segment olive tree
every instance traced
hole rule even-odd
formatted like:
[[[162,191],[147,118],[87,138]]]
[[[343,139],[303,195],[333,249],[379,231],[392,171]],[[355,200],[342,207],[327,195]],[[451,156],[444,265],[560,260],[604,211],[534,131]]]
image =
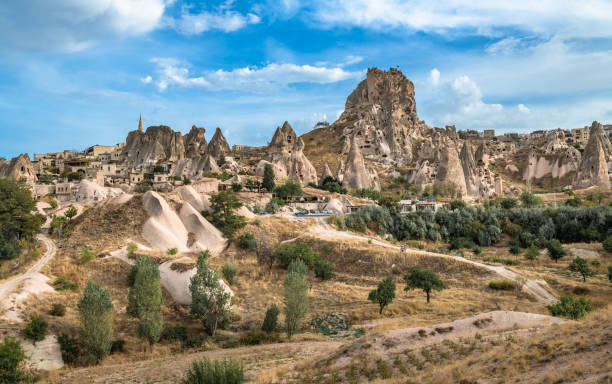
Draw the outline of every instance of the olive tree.
[[[395,297],[395,284],[391,277],[386,277],[378,285],[377,289],[370,291],[368,298],[371,301],[379,304],[379,314],[382,314],[383,309],[392,302]]]
[[[583,281],[586,282],[586,277],[591,276],[593,275],[593,271],[589,268],[587,261],[587,260],[584,259],[579,257],[576,257],[570,264],[568,267],[569,270],[573,272],[577,272],[581,274],[583,278]]]
[[[409,271],[404,277],[406,284],[405,290],[415,289],[422,289],[426,294],[428,304],[430,301],[430,294],[432,290],[440,291],[446,288],[445,284],[440,279],[436,273],[430,270],[422,269],[416,266],[409,270]]]

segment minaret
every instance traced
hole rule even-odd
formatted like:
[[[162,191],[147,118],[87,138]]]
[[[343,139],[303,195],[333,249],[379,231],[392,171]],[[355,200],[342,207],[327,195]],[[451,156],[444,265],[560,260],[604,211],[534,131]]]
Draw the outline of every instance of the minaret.
[[[139,123],[138,128],[139,132],[143,132],[142,120],[142,116],[140,115]]]

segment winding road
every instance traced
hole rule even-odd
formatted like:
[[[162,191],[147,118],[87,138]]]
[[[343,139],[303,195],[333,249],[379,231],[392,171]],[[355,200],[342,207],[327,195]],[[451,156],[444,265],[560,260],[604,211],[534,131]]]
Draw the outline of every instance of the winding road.
[[[457,261],[471,264],[496,273],[505,278],[516,282],[520,280],[524,281],[523,290],[530,294],[540,301],[547,304],[557,301],[556,297],[549,292],[544,286],[545,282],[541,280],[529,278],[521,275],[502,266],[491,265],[467,259],[462,257],[409,248],[409,252],[413,254],[417,254],[435,257],[451,258]],[[335,238],[342,237],[369,241],[380,246],[400,250],[400,247],[372,238],[348,232],[336,230],[323,219],[318,217],[315,226],[310,227],[312,232],[322,237]],[[290,241],[296,240],[292,238]]]
[[[57,250],[55,243],[49,238],[42,234],[37,235],[38,240],[43,242],[47,248],[45,254],[33,265],[25,272],[21,275],[10,278],[0,284],[0,313],[4,313],[10,306],[16,304],[16,302],[24,298],[18,291],[19,288],[30,279],[36,279],[40,280],[41,276],[40,271],[56,254]],[[14,316],[9,316],[10,319],[15,320],[19,320]]]

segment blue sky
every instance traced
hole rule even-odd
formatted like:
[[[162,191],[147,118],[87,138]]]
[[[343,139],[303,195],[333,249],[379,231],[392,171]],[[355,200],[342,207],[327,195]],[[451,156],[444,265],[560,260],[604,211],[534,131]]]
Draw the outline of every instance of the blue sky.
[[[430,126],[456,125],[458,129],[495,129],[501,132],[580,127],[596,120],[612,123],[612,0],[587,0],[441,1],[409,0],[281,0],[200,2],[185,0],[31,0],[0,3],[0,156],[9,158],[18,154],[84,148],[93,144],[114,144],[124,140],[128,132],[136,128],[140,112],[146,126],[163,124],[186,133],[193,124],[207,128],[207,139],[220,126],[231,144],[265,145],[276,127],[288,119],[299,134],[306,132],[319,120],[334,121],[343,109],[346,97],[364,77],[367,67],[387,68],[398,66],[415,83],[418,113]]]

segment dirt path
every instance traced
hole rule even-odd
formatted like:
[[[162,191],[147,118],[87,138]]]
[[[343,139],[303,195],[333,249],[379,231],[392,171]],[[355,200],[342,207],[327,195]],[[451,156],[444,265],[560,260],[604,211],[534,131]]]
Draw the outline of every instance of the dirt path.
[[[161,359],[146,359],[145,354],[142,361],[120,364],[112,364],[94,367],[83,368],[70,371],[59,372],[59,377],[49,379],[48,383],[89,383],[93,384],[102,383],[122,383],[126,384],[147,383],[178,383],[184,376],[193,361],[206,357],[212,360],[230,358],[242,361],[250,382],[262,375],[269,375],[274,368],[281,366],[289,366],[322,354],[328,354],[336,350],[343,343],[339,342],[323,342],[311,341],[309,342],[298,342],[215,350],[188,354],[179,354]]]
[[[17,305],[30,294],[37,294],[46,291],[53,290],[45,283],[49,278],[40,273],[41,269],[56,255],[57,249],[53,241],[44,235],[40,233],[37,237],[38,240],[44,242],[47,249],[45,253],[35,264],[22,274],[11,278],[1,283],[0,284],[0,313],[7,319],[20,322],[19,312]]]
[[[495,266],[482,263],[460,257],[409,248],[410,253],[436,257],[451,258],[458,261],[471,264],[492,271],[505,278],[516,282],[522,278],[525,282],[523,289],[540,301],[546,303],[550,303],[556,301],[555,296],[550,293],[544,286],[545,282],[541,280],[531,279],[518,274],[502,266]],[[333,238],[348,238],[369,241],[380,246],[400,250],[400,247],[376,239],[347,232],[336,230],[323,219],[319,218],[314,226],[309,228],[312,232],[322,237]]]

